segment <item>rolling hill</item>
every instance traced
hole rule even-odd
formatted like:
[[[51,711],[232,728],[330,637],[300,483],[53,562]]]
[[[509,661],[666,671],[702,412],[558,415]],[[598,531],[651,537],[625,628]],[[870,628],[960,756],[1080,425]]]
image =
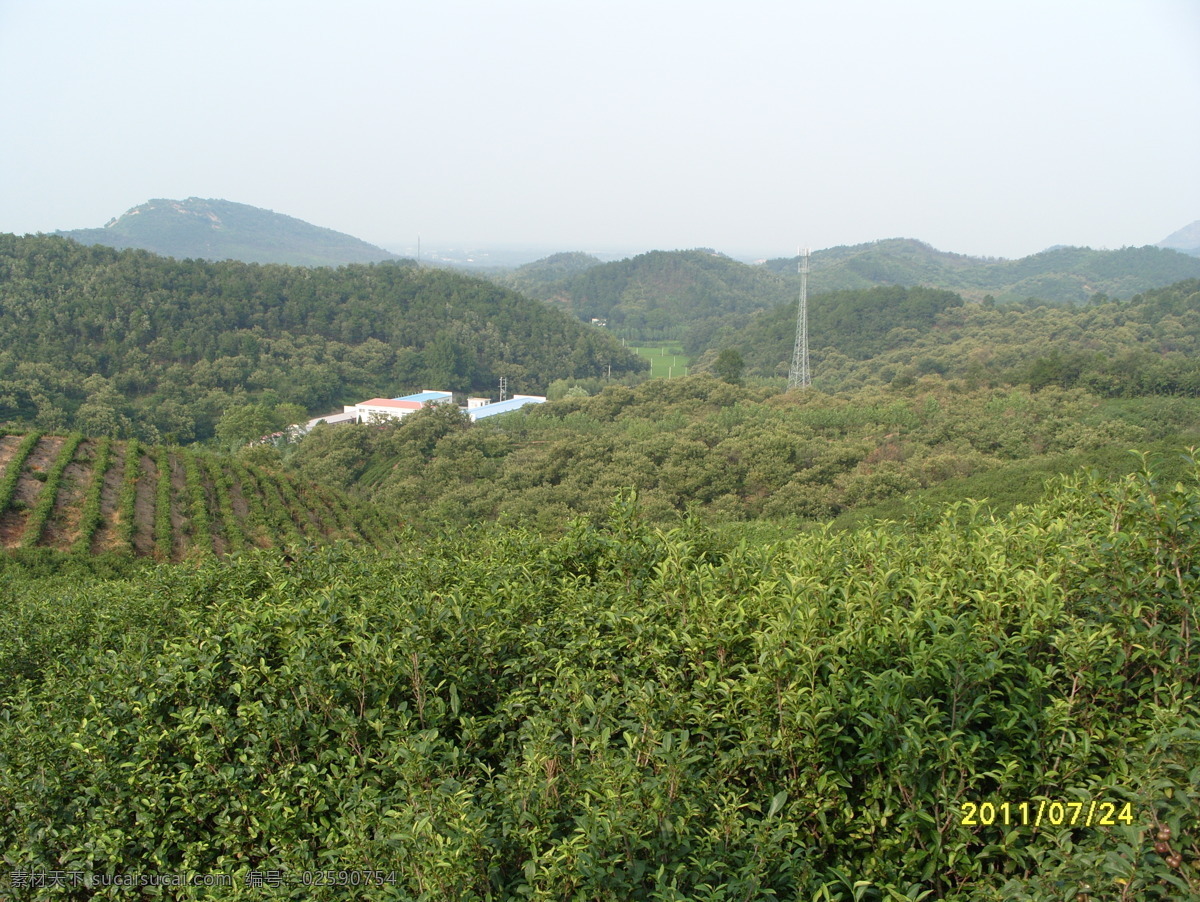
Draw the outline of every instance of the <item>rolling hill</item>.
[[[560,285],[573,277],[603,263],[600,258],[581,252],[562,252],[522,265],[511,271],[498,274],[494,281],[533,297],[550,297],[557,291]]]
[[[1200,261],[1176,250],[1160,247],[1124,248],[1110,251],[1075,247],[1058,247],[1015,260],[970,257],[941,251],[915,239],[890,239],[867,244],[837,247],[815,252],[811,258],[810,292],[868,288],[880,285],[921,286],[953,290],[974,301],[989,295],[1001,302],[1017,302],[1032,298],[1053,303],[1084,303],[1098,294],[1121,298],[1200,276]],[[797,258],[785,258],[768,261],[765,268],[794,280]]]
[[[782,258],[751,266],[706,249],[651,252],[608,264],[582,254],[558,254],[495,278],[497,282],[566,310],[584,320],[601,319],[619,336],[633,340],[681,340],[690,355],[704,352],[718,332],[744,324],[750,315],[795,301],[798,291],[797,258]],[[891,239],[867,244],[829,248],[811,253],[809,294],[888,287],[949,290],[973,301],[1024,302],[1031,298],[1054,304],[1082,304],[1100,296],[1124,299],[1142,292],[1200,276],[1200,259],[1163,247],[1125,248],[1113,251],[1071,247],[1055,248],[1017,260],[973,257],[941,251],[914,239]]]
[[[554,380],[642,372],[648,366],[604,332],[490,282],[452,272],[390,262],[333,269],[169,259],[142,251],[83,246],[58,236],[0,237],[0,419],[58,432],[72,431],[182,443],[212,437],[216,421],[230,406],[259,401],[299,405],[312,415],[386,393],[389,397],[430,387],[460,392],[491,392],[506,377],[510,391],[539,394]]]
[[[736,317],[773,307],[792,296],[792,286],[775,272],[745,264],[708,249],[654,251],[617,262],[599,263],[580,255],[559,255],[518,270],[505,282],[587,321],[594,318],[606,321],[608,328],[623,337],[640,340],[677,339],[698,331],[708,335],[730,316]]]
[[[1034,385],[1084,386],[1104,396],[1161,395],[1195,396],[1200,389],[1200,366],[1195,355],[1200,343],[1200,280],[1192,279],[1137,294],[1133,298],[1081,305],[965,304],[958,293],[921,287],[882,286],[817,293],[809,298],[809,333],[815,384],[828,392],[876,382],[897,385],[931,373],[972,383],[1014,380]],[[796,304],[792,302],[750,317],[742,328],[727,328],[715,336],[702,367],[723,348],[738,350],[750,375],[783,378],[787,373],[796,334]]]
[[[316,226],[295,218],[252,206],[223,200],[191,197],[184,200],[156,199],[134,207],[101,228],[61,231],[56,233],[84,244],[100,244],[120,249],[137,248],[180,259],[236,260],[252,263],[279,263],[308,266],[333,266],[398,259],[397,255],[348,235]]]

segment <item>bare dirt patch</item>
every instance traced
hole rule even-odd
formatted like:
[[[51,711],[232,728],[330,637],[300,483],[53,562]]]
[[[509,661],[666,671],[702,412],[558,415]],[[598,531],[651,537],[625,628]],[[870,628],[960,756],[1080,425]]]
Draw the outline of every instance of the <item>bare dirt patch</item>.
[[[44,436],[37,442],[25,463],[25,469],[30,472],[46,472],[55,461],[65,441],[64,437],[52,436]]]
[[[249,515],[249,505],[242,493],[242,486],[239,480],[233,480],[232,482],[230,494],[232,509],[239,523],[245,531],[246,528],[246,521]]]
[[[117,527],[119,520],[118,506],[125,463],[125,445],[114,445],[108,470],[104,475],[104,482],[101,494],[101,517],[99,526],[92,538],[91,549],[95,554],[122,550],[117,547]]]
[[[269,548],[272,544],[268,537],[264,536],[262,524],[252,522],[250,504],[246,496],[247,488],[239,477],[239,471],[234,468],[230,494],[231,502],[234,513],[238,520],[248,545]],[[251,491],[259,491],[258,483],[254,476],[250,475]]]
[[[19,446],[23,437],[18,435],[5,435],[0,437],[0,474],[6,469],[10,460]]]
[[[154,517],[157,476],[157,466],[150,456],[143,454],[140,458],[140,469],[134,507],[134,526],[132,540],[134,553],[139,556],[151,556],[155,550]]]
[[[24,510],[18,510],[11,508],[0,515],[0,546],[7,548],[13,548],[19,546],[23,534],[28,513]]]
[[[217,487],[213,482],[211,473],[202,460],[198,461],[204,497],[204,502],[209,521],[210,535],[206,537],[198,537],[197,542],[208,541],[208,546],[215,555],[223,555],[230,551],[229,544],[224,534],[224,528]]]
[[[185,469],[179,455],[168,452],[167,457],[171,475],[171,506],[170,513],[172,532],[172,560],[181,560],[187,552],[189,544],[199,543],[206,544],[206,537],[191,537],[194,525],[191,516],[191,497],[188,489]]]
[[[44,528],[41,545],[67,550],[77,535],[83,500],[92,477],[94,464],[95,442],[85,441],[79,445],[71,462],[63,472],[53,508]]]
[[[54,462],[65,440],[60,437],[44,437],[38,441],[24,463],[21,474],[17,481],[9,509],[0,516],[0,544],[7,548],[18,547],[22,541],[29,514],[45,486],[46,471]]]
[[[65,440],[60,437],[45,437],[37,442],[26,461],[13,500],[31,507],[35,504],[44,487],[45,475],[57,457]]]

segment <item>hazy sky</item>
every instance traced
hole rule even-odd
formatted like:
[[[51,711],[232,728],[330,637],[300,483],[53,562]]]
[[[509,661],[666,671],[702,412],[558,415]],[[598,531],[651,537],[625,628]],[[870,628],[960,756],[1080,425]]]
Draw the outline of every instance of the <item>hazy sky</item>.
[[[1112,247],[1153,243],[1200,217],[1200,7],[1198,0],[844,0],[773,2],[762,0],[529,0],[329,0],[0,0],[0,231],[21,233],[96,226],[151,198],[211,197],[265,207],[389,247],[462,245],[535,245],[566,250],[632,251],[710,246],[731,254],[771,256],[892,237],[915,237],[947,251],[1014,258],[1058,244]]]

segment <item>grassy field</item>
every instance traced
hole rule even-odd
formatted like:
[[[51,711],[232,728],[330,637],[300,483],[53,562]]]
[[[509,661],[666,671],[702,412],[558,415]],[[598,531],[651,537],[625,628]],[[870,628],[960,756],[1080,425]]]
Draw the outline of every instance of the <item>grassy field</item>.
[[[660,342],[630,348],[635,352],[649,360],[652,366],[651,378],[670,378],[688,375],[690,360],[684,353],[681,345],[677,342]]]

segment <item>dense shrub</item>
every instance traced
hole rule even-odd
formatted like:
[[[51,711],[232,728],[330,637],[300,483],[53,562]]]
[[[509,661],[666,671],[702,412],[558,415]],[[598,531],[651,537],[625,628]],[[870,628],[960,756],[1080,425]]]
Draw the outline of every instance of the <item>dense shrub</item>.
[[[997,519],[968,504],[952,507],[923,535],[886,525],[753,547],[726,544],[692,520],[668,533],[647,527],[630,497],[617,501],[600,527],[579,522],[558,541],[498,528],[428,539],[388,558],[341,546],[296,557],[272,551],[154,571],[124,587],[45,584],[9,573],[16,605],[3,612],[0,653],[15,661],[0,722],[0,847],[9,866],[101,873],[230,873],[236,882],[223,898],[261,898],[245,881],[252,872],[374,869],[395,877],[369,896],[402,899],[941,899],[1184,898],[1199,893],[1200,629],[1193,603],[1200,572],[1200,482],[1161,485],[1146,472],[1115,483],[1083,476],[1063,483],[1045,503]],[[1072,802],[1112,802],[1129,817],[1110,826],[964,825],[963,803]],[[17,638],[31,624],[77,641],[24,647]],[[346,898],[345,889],[292,887],[274,891],[285,898]],[[1154,849],[1161,827],[1170,827],[1169,854]],[[107,617],[129,630],[76,626]]]

